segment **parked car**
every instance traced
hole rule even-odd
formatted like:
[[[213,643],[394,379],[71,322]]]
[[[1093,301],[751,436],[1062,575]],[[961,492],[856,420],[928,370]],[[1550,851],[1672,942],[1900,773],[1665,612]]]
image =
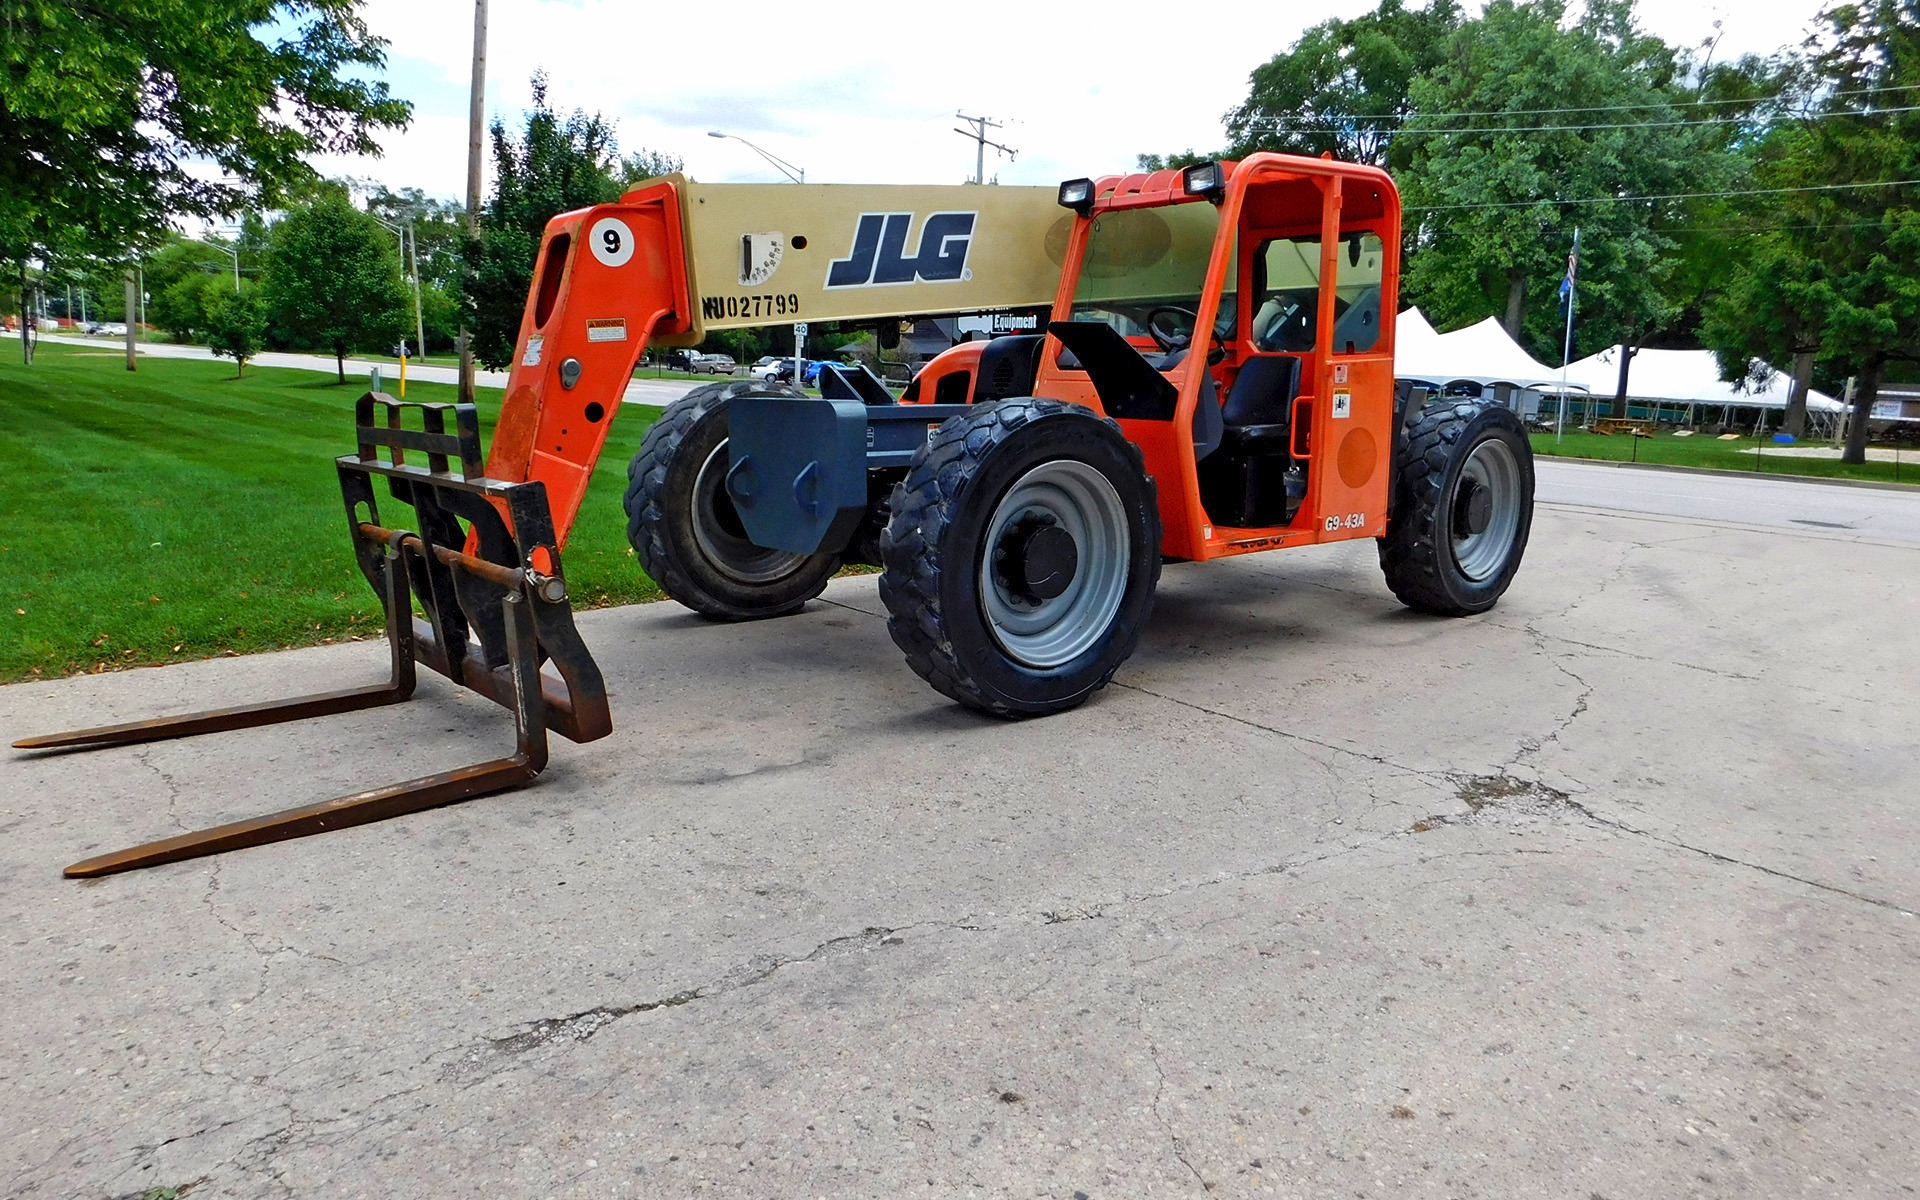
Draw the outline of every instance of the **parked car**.
[[[783,382],[791,379],[793,367],[791,357],[764,356],[753,364],[750,373],[755,379],[767,382]]]
[[[717,375],[730,375],[736,370],[737,364],[731,356],[723,353],[700,354],[696,363],[690,368],[693,372]]]

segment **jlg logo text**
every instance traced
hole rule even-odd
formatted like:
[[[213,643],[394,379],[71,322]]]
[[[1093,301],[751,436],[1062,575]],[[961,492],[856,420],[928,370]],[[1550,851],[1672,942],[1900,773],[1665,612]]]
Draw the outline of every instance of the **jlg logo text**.
[[[865,213],[860,216],[850,256],[831,262],[825,285],[828,289],[864,287],[922,282],[953,282],[970,278],[966,264],[977,214],[972,212],[932,213],[922,227],[917,248],[910,256],[905,249],[914,213]]]

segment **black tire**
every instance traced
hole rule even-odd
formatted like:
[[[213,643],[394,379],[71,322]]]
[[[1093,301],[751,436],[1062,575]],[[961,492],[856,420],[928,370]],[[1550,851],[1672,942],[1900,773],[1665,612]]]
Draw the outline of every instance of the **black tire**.
[[[624,499],[629,538],[646,572],[668,596],[707,618],[732,621],[778,616],[795,612],[820,593],[839,566],[835,554],[798,555],[756,547],[748,540],[722,483],[725,467],[729,401],[741,395],[801,395],[790,388],[748,380],[713,382],[693,389],[669,406],[648,432],[628,469],[629,483]]]
[[[1396,491],[1386,533],[1379,541],[1379,559],[1389,587],[1404,604],[1422,611],[1451,617],[1488,611],[1506,591],[1522,559],[1530,531],[1535,481],[1531,447],[1520,419],[1507,408],[1478,401],[1436,401],[1408,419],[1399,434],[1395,455]]]
[[[891,496],[889,521],[880,542],[883,571],[878,590],[889,611],[888,631],[912,668],[936,690],[963,705],[1006,719],[1044,715],[1076,707],[1104,685],[1135,649],[1148,618],[1160,572],[1161,526],[1154,487],[1138,448],[1127,441],[1116,423],[1080,406],[1044,399],[1009,399],[948,420],[936,431]],[[1058,553],[1063,532],[1074,547],[1059,570],[1030,583],[1042,540]],[[1010,553],[1026,566],[1008,567]]]

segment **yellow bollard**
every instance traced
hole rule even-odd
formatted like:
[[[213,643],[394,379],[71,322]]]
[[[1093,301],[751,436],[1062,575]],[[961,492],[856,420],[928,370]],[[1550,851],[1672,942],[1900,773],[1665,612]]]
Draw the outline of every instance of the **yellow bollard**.
[[[403,352],[399,357],[398,399],[404,399],[406,391],[406,377],[407,355]]]

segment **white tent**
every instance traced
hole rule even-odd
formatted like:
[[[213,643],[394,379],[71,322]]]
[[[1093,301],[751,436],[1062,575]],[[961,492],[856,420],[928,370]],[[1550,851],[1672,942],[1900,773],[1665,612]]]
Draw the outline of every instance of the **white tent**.
[[[1508,336],[1498,319],[1490,317],[1474,325],[1447,334],[1437,333],[1418,308],[1410,308],[1399,315],[1396,327],[1395,375],[1401,378],[1423,379],[1442,384],[1456,380],[1469,380],[1485,385],[1501,383],[1538,388],[1550,383],[1557,392],[1560,371],[1535,361]]]
[[[1775,371],[1765,388],[1731,383],[1720,380],[1717,359],[1711,351],[1642,349],[1634,357],[1629,370],[1628,399],[1641,404],[1669,404],[1776,409],[1785,408],[1791,377]],[[1577,385],[1596,396],[1611,397],[1616,390],[1621,349],[1618,345],[1568,365],[1568,385]],[[1840,412],[1843,403],[1818,391],[1809,390],[1808,409],[1814,412]]]

